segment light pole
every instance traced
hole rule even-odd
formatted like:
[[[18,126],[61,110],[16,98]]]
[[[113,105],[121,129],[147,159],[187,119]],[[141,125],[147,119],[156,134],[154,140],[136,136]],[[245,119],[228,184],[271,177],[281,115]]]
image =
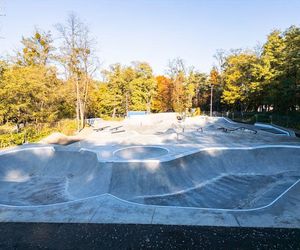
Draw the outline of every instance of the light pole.
[[[213,98],[213,84],[211,84],[211,88],[210,103],[210,117],[212,117],[212,112]]]

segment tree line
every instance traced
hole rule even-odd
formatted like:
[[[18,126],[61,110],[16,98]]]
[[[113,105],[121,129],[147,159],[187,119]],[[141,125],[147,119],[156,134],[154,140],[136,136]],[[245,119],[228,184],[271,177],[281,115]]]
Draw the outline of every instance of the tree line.
[[[185,112],[197,107],[206,112],[210,109],[211,99],[213,93],[212,105],[213,111],[268,111],[284,113],[288,112],[299,111],[300,103],[300,27],[292,26],[284,31],[274,30],[267,37],[267,41],[261,46],[248,50],[236,49],[228,51],[218,50],[215,55],[216,64],[209,74],[198,71],[192,66],[187,66],[182,58],[171,59],[164,75],[155,76],[152,69],[148,62],[134,62],[130,65],[113,64],[107,69],[101,71],[102,77],[101,81],[95,77],[96,72],[100,70],[95,45],[96,41],[92,38],[88,28],[76,15],[72,14],[67,18],[66,22],[55,26],[60,38],[54,42],[51,32],[35,30],[32,36],[22,38],[21,42],[22,48],[9,58],[0,60],[0,124],[12,123],[18,126],[35,123],[50,123],[65,118],[76,118],[78,129],[84,128],[85,118],[96,117],[112,117],[125,116],[129,110],[143,110],[151,112]]]

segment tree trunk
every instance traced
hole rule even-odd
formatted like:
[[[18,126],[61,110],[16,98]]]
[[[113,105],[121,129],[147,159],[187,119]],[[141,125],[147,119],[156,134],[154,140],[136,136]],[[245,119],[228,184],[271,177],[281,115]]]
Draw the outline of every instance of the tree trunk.
[[[126,91],[126,103],[125,106],[126,104],[125,110],[126,108],[126,117],[128,115],[129,107],[128,98],[128,94]]]
[[[80,102],[79,87],[79,83],[77,78],[76,81],[76,112],[77,128],[78,132],[80,129]]]
[[[80,129],[83,129],[85,124],[85,119],[84,115],[85,111],[84,110],[84,106],[81,100],[80,103]]]
[[[114,106],[113,111],[112,118],[115,118],[116,112],[116,108]]]

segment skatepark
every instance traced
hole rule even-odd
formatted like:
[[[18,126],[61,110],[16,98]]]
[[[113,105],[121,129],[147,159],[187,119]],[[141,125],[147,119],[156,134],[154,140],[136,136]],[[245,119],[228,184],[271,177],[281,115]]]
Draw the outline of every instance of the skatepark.
[[[300,226],[299,214],[300,202],[299,198],[300,186],[300,141],[293,132],[279,127],[262,124],[251,125],[238,123],[222,117],[188,117],[180,121],[175,113],[166,113],[132,117],[119,122],[97,120],[93,122],[91,131],[83,140],[66,146],[51,144],[29,144],[1,151],[0,156],[0,205],[1,221],[6,222],[69,222],[191,225],[259,227],[287,227],[296,228]]]

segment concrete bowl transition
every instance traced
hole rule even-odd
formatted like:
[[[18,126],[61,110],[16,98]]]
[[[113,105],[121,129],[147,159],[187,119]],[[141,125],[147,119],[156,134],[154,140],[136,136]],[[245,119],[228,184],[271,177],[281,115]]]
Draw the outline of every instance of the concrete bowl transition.
[[[296,148],[262,148],[249,150],[237,149],[210,149],[165,162],[127,162],[101,163],[97,161],[96,154],[87,151],[77,152],[58,150],[51,148],[39,148],[23,150],[0,155],[0,204],[15,206],[37,206],[63,203],[101,195],[109,194],[128,202],[146,205],[239,210],[248,209],[255,209],[267,206],[273,202],[300,179],[299,165],[300,159],[300,150]],[[167,149],[156,147],[128,147],[115,152],[116,156],[126,159],[137,156],[139,158],[148,154],[150,158],[167,153]]]
[[[146,160],[160,157],[164,155],[167,155],[169,151],[165,148],[156,146],[129,146],[131,147],[127,147],[119,149],[113,152],[113,155],[122,160]]]

